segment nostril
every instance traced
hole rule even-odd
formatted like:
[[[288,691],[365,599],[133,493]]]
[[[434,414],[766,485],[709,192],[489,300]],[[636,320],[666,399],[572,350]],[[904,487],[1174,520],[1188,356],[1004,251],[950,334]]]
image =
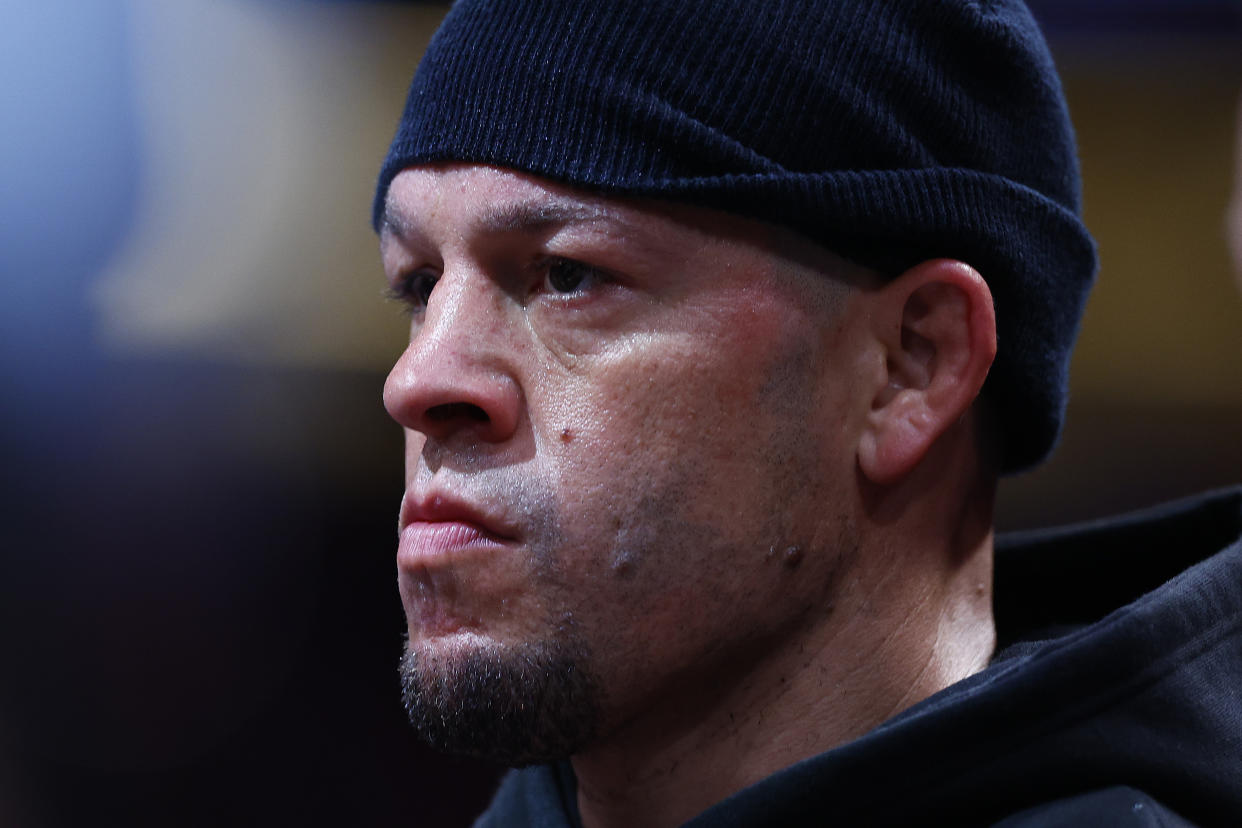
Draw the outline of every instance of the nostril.
[[[489,417],[483,409],[474,404],[457,402],[442,404],[430,407],[425,414],[427,420],[433,423],[442,423],[460,420],[477,423],[489,423]]]

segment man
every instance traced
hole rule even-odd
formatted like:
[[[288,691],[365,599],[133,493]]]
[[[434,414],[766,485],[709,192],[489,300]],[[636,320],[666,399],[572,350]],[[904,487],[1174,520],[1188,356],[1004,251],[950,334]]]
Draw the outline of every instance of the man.
[[[1036,464],[1051,448],[1061,421],[1068,356],[1096,261],[1078,213],[1077,162],[1059,85],[1039,33],[1021,3],[723,0],[600,3],[577,0],[458,0],[425,55],[379,181],[374,218],[388,281],[412,312],[411,340],[384,388],[387,410],[406,428],[406,482],[397,559],[409,640],[401,671],[411,721],[434,746],[515,766],[480,824],[613,826],[849,824],[1164,824],[1242,817],[1239,684],[1242,494],[1232,492],[1110,527],[1025,539],[999,557],[994,621],[992,502],[997,476]],[[1180,568],[1209,559],[1162,587]]]

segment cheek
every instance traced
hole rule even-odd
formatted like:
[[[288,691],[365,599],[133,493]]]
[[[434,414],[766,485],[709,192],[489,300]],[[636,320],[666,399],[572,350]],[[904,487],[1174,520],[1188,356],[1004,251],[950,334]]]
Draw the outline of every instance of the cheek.
[[[571,385],[573,404],[560,411],[562,424],[552,435],[553,466],[568,526],[573,527],[579,560],[588,560],[591,579],[615,581],[620,592],[642,593],[647,615],[653,602],[676,613],[728,579],[739,580],[764,563],[768,550],[796,531],[782,499],[817,483],[813,460],[819,453],[810,422],[817,397],[812,378],[817,361],[816,338],[778,319],[766,325],[761,315],[745,314],[717,327],[710,336],[665,337],[595,366]]]
[[[566,380],[578,388],[574,413],[604,432],[622,427],[637,435],[682,437],[688,431],[717,429],[731,417],[753,415],[780,393],[798,386],[805,397],[815,334],[803,317],[770,300],[762,302],[748,297],[745,291],[733,291],[706,308],[698,308],[676,327],[634,336],[587,361]],[[774,375],[786,381],[782,387],[772,385]]]
[[[801,455],[817,453],[813,433],[821,399],[819,376],[823,358],[817,333],[797,314],[736,314],[709,339],[700,339],[656,372],[658,390],[636,406],[643,416],[643,426],[654,441],[664,441],[665,461],[694,453],[705,485],[724,489],[725,514],[733,509],[727,489],[745,492],[748,473],[763,476],[790,460],[788,449],[793,448]],[[724,488],[717,476],[724,472],[733,476]]]

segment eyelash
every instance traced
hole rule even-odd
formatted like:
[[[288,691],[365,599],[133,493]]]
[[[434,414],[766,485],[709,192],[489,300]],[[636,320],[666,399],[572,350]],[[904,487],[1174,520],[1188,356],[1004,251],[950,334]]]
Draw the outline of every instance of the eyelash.
[[[547,258],[540,263],[540,269],[543,273],[542,287],[551,287],[553,293],[559,296],[568,297],[589,289],[607,281],[607,274],[595,267],[574,259],[553,256]],[[579,278],[572,286],[565,290],[555,287],[552,283],[556,276],[558,269],[567,269],[576,274]],[[583,280],[589,283],[587,287],[581,287]]]
[[[549,256],[537,261],[536,268],[542,277],[537,290],[548,290],[553,295],[567,298],[607,280],[607,274],[597,268],[577,260],[558,256]],[[402,275],[385,292],[387,298],[404,304],[410,313],[416,313],[425,308],[440,276],[423,270],[416,270]],[[577,282],[563,290],[551,284],[558,272],[567,268],[579,276]],[[590,286],[586,288],[581,287],[582,281],[590,281]]]
[[[409,272],[400,276],[395,283],[385,291],[386,298],[403,304],[408,312],[413,313],[420,311],[425,307],[432,291],[439,280],[440,276],[420,270]]]

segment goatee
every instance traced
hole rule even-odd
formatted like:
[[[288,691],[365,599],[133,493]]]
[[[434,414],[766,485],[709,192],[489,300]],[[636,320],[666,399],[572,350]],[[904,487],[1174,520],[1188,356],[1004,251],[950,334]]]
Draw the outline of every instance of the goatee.
[[[403,702],[411,723],[427,743],[443,752],[490,761],[515,767],[567,758],[589,744],[598,732],[600,715],[599,687],[590,674],[586,649],[573,642],[557,641],[514,645],[482,644],[448,653],[429,653],[415,645],[407,647],[400,666]]]

